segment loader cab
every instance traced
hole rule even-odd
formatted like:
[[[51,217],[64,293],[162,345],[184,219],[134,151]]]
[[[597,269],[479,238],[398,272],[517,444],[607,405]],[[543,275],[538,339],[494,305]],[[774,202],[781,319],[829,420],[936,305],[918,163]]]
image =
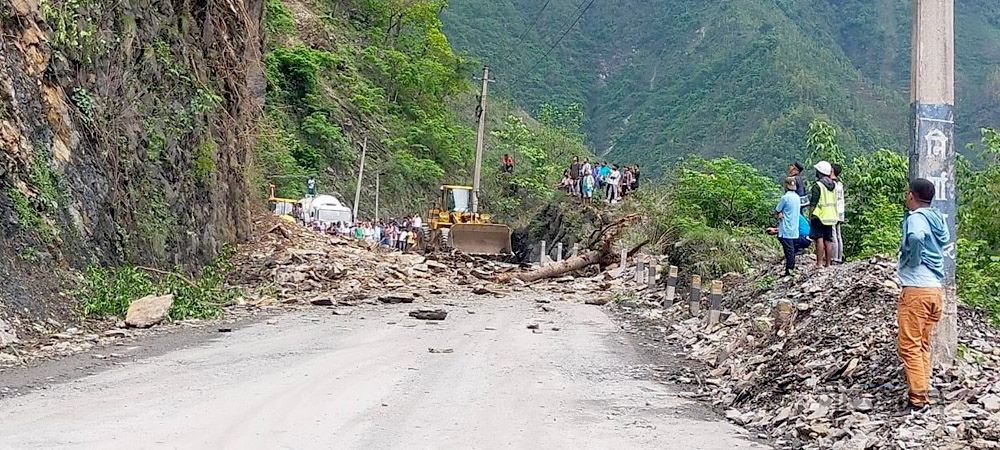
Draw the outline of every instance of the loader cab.
[[[442,186],[442,200],[441,204],[444,205],[446,211],[450,213],[467,213],[471,212],[471,200],[472,188],[464,186]]]

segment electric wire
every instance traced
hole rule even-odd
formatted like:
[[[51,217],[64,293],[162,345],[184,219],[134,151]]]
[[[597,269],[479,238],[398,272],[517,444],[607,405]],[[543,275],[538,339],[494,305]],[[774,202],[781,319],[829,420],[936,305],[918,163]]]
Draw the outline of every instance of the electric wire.
[[[569,27],[565,29],[561,36],[551,45],[542,57],[535,61],[527,71],[523,72],[523,74],[531,73],[543,60],[547,59],[551,53],[563,40],[592,6],[596,0],[590,0],[569,26]]]
[[[535,15],[534,19],[532,21],[515,40],[515,44],[511,46],[508,52],[502,60],[507,61],[512,56],[516,49],[519,48],[527,34],[534,29],[548,5],[550,4],[551,0],[546,0],[539,11]]]

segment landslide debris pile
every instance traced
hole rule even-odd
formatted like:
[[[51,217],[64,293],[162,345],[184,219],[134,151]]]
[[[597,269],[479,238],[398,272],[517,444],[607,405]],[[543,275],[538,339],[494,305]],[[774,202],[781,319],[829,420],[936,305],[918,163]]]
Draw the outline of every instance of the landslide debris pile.
[[[465,255],[438,254],[427,257],[415,254],[396,252],[374,244],[316,232],[271,216],[257,218],[254,228],[262,232],[250,243],[242,246],[233,259],[234,268],[229,277],[230,284],[245,288],[248,293],[247,305],[254,306],[309,304],[325,306],[353,306],[364,303],[410,303],[421,296],[471,292],[476,295],[504,293],[490,284],[496,273],[516,269],[516,265],[478,259]]]
[[[900,289],[895,281],[894,263],[882,260],[870,260],[825,269],[802,280],[783,279],[763,294],[759,286],[730,292],[726,304],[741,305],[720,324],[707,329],[703,317],[690,318],[686,301],[663,312],[667,340],[682,346],[690,357],[704,364],[702,369],[683,368],[672,376],[679,381],[699,384],[692,396],[711,400],[725,410],[728,419],[757,430],[783,447],[850,449],[926,448],[1000,448],[1000,350],[996,330],[974,311],[959,309],[960,359],[952,368],[935,370],[932,381],[935,405],[926,412],[899,417],[907,389],[896,350],[895,310]]]

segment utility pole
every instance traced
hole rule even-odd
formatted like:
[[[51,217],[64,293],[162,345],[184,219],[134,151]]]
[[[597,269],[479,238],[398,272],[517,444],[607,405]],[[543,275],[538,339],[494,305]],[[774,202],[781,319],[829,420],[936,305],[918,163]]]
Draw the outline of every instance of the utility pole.
[[[956,206],[954,130],[954,0],[913,0],[911,91],[912,116],[911,121],[912,142],[909,170],[910,179],[925,178],[935,184],[936,194],[932,205],[944,213],[952,240],[945,248],[945,260],[944,301],[942,318],[935,328],[932,340],[932,352],[935,363],[950,364],[957,353],[957,300],[955,282],[956,254]]]
[[[368,138],[365,135],[363,143],[361,160],[356,188],[356,193],[353,208],[353,214],[352,218],[356,223],[358,220],[358,210],[360,199],[360,194],[366,156],[367,142]]]
[[[479,107],[478,110],[479,120],[476,150],[476,159],[475,164],[472,197],[472,213],[477,215],[479,207],[480,183],[484,141],[486,112],[488,83],[494,81],[489,79],[489,67],[483,67],[482,87]]]
[[[376,191],[375,196],[375,212],[374,219],[377,224],[379,217],[379,212],[380,190],[380,170],[376,170],[376,178],[375,187]]]

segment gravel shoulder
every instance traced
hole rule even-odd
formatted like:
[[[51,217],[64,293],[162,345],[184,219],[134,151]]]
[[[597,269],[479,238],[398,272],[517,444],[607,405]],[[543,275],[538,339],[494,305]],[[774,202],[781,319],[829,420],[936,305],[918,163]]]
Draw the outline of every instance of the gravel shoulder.
[[[214,328],[138,342],[135,356],[108,363],[84,355],[0,375],[0,385],[27,385],[28,379],[61,381],[32,392],[0,400],[0,448],[33,449],[280,449],[497,449],[501,448],[590,449],[767,449],[749,439],[741,429],[725,422],[705,406],[684,398],[677,389],[656,381],[656,368],[670,362],[645,360],[627,334],[599,307],[563,302],[548,304],[553,310],[547,313],[525,298],[479,298],[437,302],[450,313],[444,322],[425,322],[406,317],[415,305],[381,305],[355,309],[345,317],[320,308],[288,313],[266,322],[251,323],[230,333],[219,333]]]

